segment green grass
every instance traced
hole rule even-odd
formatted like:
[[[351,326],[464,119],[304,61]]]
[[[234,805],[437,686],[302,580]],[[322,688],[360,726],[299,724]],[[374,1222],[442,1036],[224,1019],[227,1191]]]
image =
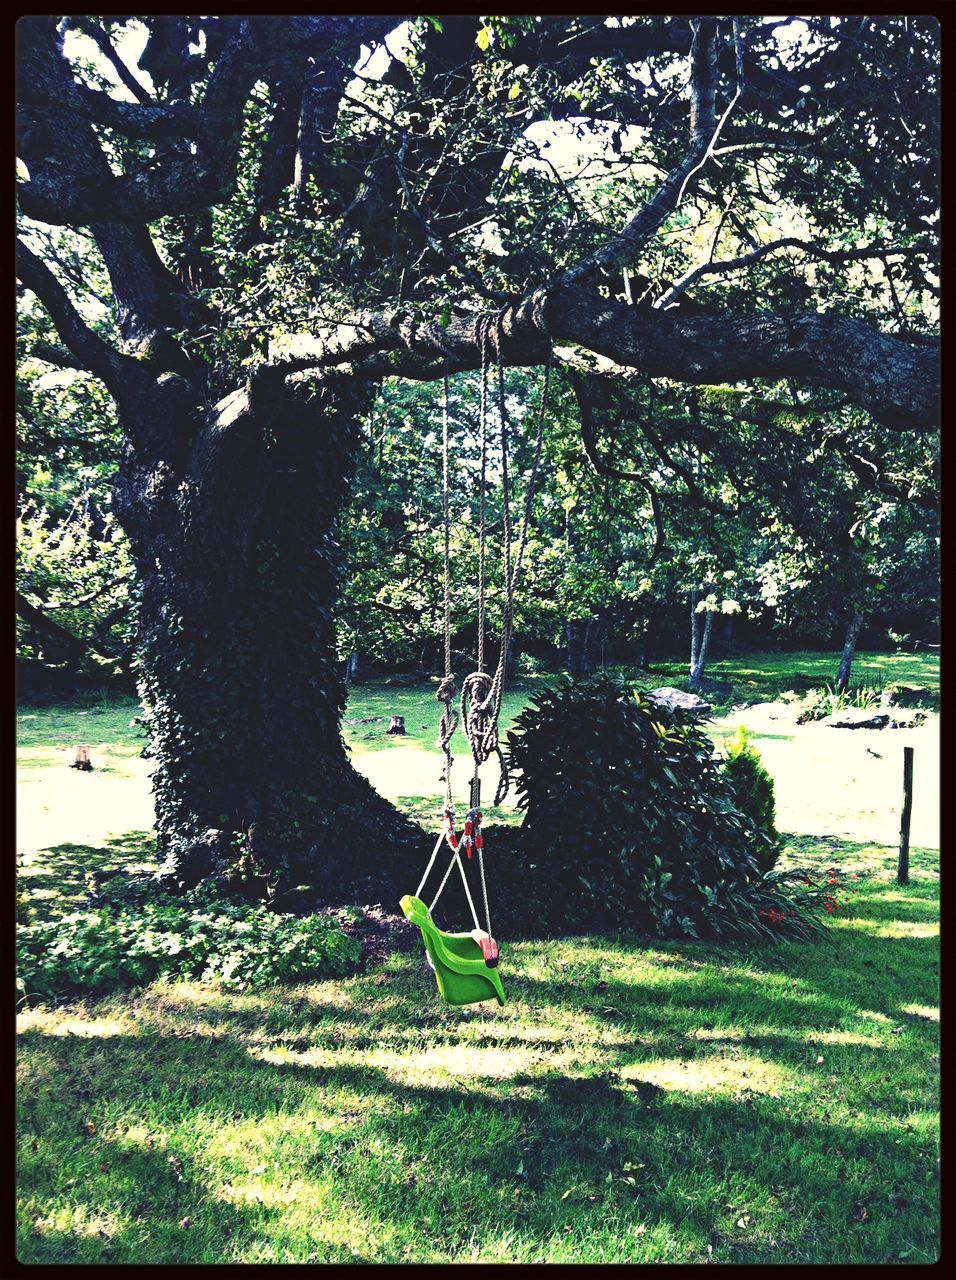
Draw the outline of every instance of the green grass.
[[[408,682],[404,677],[398,680],[385,677],[350,687],[348,704],[343,723],[343,737],[354,754],[384,749],[396,744],[429,750],[434,749],[441,706],[435,697],[438,680]],[[522,677],[520,681],[513,682],[503,695],[500,725],[502,735],[509,729],[536,689],[547,683],[549,677]],[[405,717],[406,737],[394,738],[386,734],[392,715]]]
[[[832,686],[835,682],[840,658],[839,653],[823,653],[811,650],[776,654],[763,653],[707,664],[705,678],[733,684],[733,696],[721,709],[727,710],[733,700],[773,701],[788,690],[803,692],[812,687]],[[940,683],[938,655],[921,654],[858,652],[855,656],[851,673],[851,683],[855,686],[882,687],[894,681],[925,686],[938,698]],[[666,678],[666,682],[679,683],[687,678],[686,662],[652,663],[651,672]]]
[[[614,934],[544,941],[500,939],[507,1006],[445,1007],[419,949],[347,979],[243,994],[184,983],[21,1014],[18,1069],[19,1259],[29,1263],[510,1262],[926,1263],[938,1254],[938,852],[914,848],[909,886],[894,883],[895,850],[872,844],[790,835],[786,857],[798,865],[836,866],[862,874],[852,910],[821,944],[754,947],[672,944]],[[66,843],[29,853],[18,876],[23,914],[44,920],[82,905],[90,871],[148,867],[156,858],[149,833],[130,832],[96,845]],[[142,748],[133,704],[25,709],[19,721],[21,752],[44,752],[87,740],[98,762],[122,761]],[[431,689],[379,684],[352,691],[348,717],[400,714],[423,747],[430,750],[436,709]],[[388,746],[387,721],[346,727],[358,751]],[[764,697],[777,677],[775,658],[736,666],[741,682],[754,670]],[[884,677],[931,684],[935,658],[919,667]],[[399,803],[407,812],[431,816],[435,797],[405,796]],[[506,706],[511,717],[528,696],[529,682]],[[28,765],[23,786],[43,771]]]
[[[929,1262],[937,1254],[937,858],[915,850],[913,882],[902,889],[891,879],[891,851],[862,847],[849,851],[854,866],[866,868],[852,918],[836,920],[831,940],[811,947],[738,948],[663,944],[616,936],[503,943],[502,971],[508,1004],[455,1010],[438,1002],[431,974],[417,950],[361,977],[238,996],[185,984],[20,1016],[20,1260],[30,1262],[655,1262]],[[826,860],[842,865],[842,850],[830,848]]]
[[[91,886],[91,874],[96,872],[133,874],[154,869],[157,864],[154,838],[151,832],[131,831],[122,836],[108,838],[101,847],[70,842],[31,852],[19,861],[17,869],[18,919],[25,924],[40,923],[84,908]]]
[[[134,719],[140,715],[140,703],[132,697],[105,697],[46,706],[23,706],[17,714],[17,758],[18,772],[62,766],[77,744],[84,743],[97,747],[95,766],[98,771],[125,777],[133,777],[128,765],[129,760],[140,756],[145,744],[145,731]]]

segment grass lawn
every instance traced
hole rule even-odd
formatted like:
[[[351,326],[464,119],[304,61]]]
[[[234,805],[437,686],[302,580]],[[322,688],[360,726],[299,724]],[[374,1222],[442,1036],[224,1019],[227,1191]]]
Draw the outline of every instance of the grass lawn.
[[[734,690],[733,698],[771,701],[787,690],[802,692],[811,687],[834,686],[840,657],[839,653],[823,653],[815,651],[796,651],[776,654],[762,654],[708,663],[704,678],[732,683]],[[895,682],[924,686],[938,698],[940,683],[938,655],[929,654],[858,652],[854,658],[851,673],[851,685],[880,688]],[[652,663],[652,671],[677,683],[687,677],[687,662]]]
[[[938,1255],[938,851],[914,848],[910,885],[895,884],[895,851],[883,844],[802,833],[789,837],[789,860],[859,873],[852,909],[820,944],[758,947],[672,944],[614,934],[554,940],[501,940],[506,1004],[454,1009],[440,1003],[421,951],[393,955],[382,967],[345,979],[241,994],[185,983],[19,1013],[19,1258],[25,1262],[572,1262],[927,1263]],[[141,769],[132,702],[125,707],[25,709],[20,724],[23,792],[40,787],[46,770],[84,784],[98,777],[67,770],[57,749],[87,740],[98,763]],[[34,919],[79,906],[91,869],[151,864],[155,856],[146,831],[120,830],[110,838],[26,849],[19,892]],[[436,705],[423,690],[370,687],[352,694],[350,719],[420,708],[421,746],[431,742]],[[367,722],[346,727],[359,753]],[[135,790],[136,778],[106,777],[103,784]],[[925,673],[890,677],[929,683]]]

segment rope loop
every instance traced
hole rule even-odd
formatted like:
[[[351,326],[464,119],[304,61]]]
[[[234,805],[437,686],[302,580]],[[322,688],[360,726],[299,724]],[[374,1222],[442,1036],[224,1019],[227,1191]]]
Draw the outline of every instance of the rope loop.
[[[445,704],[440,720],[438,736],[438,745],[446,756],[446,774],[452,761],[450,750],[450,745],[459,724],[459,713],[453,706],[457,694],[454,675],[448,675],[442,679],[436,692],[436,699]]]
[[[491,674],[483,671],[475,671],[465,678],[462,685],[460,710],[462,727],[471,748],[476,764],[484,763],[497,747],[497,720],[494,695],[496,682]]]

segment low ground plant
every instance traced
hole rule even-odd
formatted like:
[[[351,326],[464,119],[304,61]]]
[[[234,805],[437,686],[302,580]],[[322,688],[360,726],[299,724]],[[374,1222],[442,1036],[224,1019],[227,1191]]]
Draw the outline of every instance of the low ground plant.
[[[851,708],[865,709],[879,704],[882,690],[878,688],[863,686],[841,690],[829,685],[819,689],[812,689],[807,692],[802,701],[802,708],[797,717],[797,724],[823,719],[831,714]]]
[[[148,984],[156,979],[214,981],[235,990],[342,974],[358,959],[359,944],[341,932],[325,915],[302,918],[273,911],[262,904],[235,903],[215,896],[202,887],[179,898],[162,897],[116,909],[108,905],[21,927],[17,931],[18,987],[21,1000],[50,1002],[86,993],[96,994]]]

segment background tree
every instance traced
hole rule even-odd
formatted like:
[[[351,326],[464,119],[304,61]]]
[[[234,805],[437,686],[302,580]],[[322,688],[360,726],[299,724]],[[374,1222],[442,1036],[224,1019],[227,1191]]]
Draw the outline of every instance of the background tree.
[[[936,423],[936,352],[933,340],[937,26],[931,18],[404,18],[400,16],[40,18],[19,21],[20,282],[47,312],[59,341],[33,334],[30,357],[81,366],[110,391],[123,446],[113,496],[138,578],[141,686],[152,722],[158,831],[167,872],[183,882],[230,872],[240,848],[275,874],[307,875],[323,893],[386,892],[419,837],[351,768],[337,734],[344,698],[334,617],[343,561],[336,530],[362,451],[362,427],[383,378],[434,379],[480,366],[479,315],[498,311],[496,353],[505,365],[539,366],[550,348],[583,379],[610,379],[624,370],[686,386],[747,386],[824,415],[836,398],[892,432],[928,432]],[[725,413],[699,415],[701,460],[760,451],[760,434],[731,429]],[[81,260],[50,250],[58,227],[82,236]],[[93,286],[108,300],[98,317],[87,300]],[[581,527],[570,544],[587,555]]]

